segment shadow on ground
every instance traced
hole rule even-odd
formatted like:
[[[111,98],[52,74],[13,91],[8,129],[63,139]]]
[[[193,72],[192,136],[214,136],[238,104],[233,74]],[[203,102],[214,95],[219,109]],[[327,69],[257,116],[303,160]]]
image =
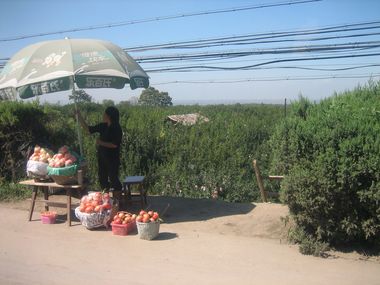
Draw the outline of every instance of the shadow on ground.
[[[375,246],[377,245],[359,244],[354,244],[350,245],[342,245],[333,247],[333,252],[329,253],[330,257],[334,257],[338,253],[354,254],[356,253],[360,255],[360,259],[365,260],[373,258],[375,258],[379,261],[380,261],[379,257],[380,253],[380,245]]]
[[[198,221],[206,221],[214,218],[238,215],[242,215],[250,213],[256,206],[252,203],[230,203],[218,200],[204,199],[197,199],[162,196],[148,196],[148,203],[144,209],[150,209],[159,212],[165,223],[170,223]],[[30,200],[24,200],[15,202],[5,203],[3,205],[13,208],[25,210],[28,210],[30,206]],[[61,208],[51,207],[51,210],[58,211],[58,222],[66,221],[66,208]],[[132,213],[137,213],[141,210],[141,206],[139,202],[130,204],[122,210],[126,210]],[[56,193],[55,195],[49,196],[49,200],[59,202],[66,202],[66,195],[63,193]],[[43,209],[44,203],[36,202],[35,208],[33,216],[33,220],[40,218],[39,214]],[[72,202],[73,206],[71,216],[74,223],[79,222],[74,213],[75,205],[79,205],[79,200],[73,197]]]
[[[151,209],[159,212],[166,223],[188,222],[193,221],[203,221],[219,217],[247,214],[255,208],[255,205],[251,203],[230,203],[218,200],[202,199],[197,199],[163,196],[148,196],[148,202],[147,209]],[[131,212],[135,213],[142,209],[139,203],[134,204],[132,205],[128,205],[126,209]]]

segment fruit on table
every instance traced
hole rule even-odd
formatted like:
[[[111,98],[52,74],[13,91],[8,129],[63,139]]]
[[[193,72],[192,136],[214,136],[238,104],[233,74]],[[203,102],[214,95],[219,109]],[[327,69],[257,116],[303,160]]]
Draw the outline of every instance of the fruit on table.
[[[126,212],[118,212],[113,218],[113,223],[116,224],[121,224],[125,225],[126,224],[135,222],[137,216],[133,214]]]
[[[63,146],[60,148],[59,147],[58,153],[65,155],[67,152],[68,154],[69,149],[68,146],[65,145]]]
[[[79,211],[85,213],[91,214],[92,213],[99,213],[105,210],[111,209],[112,207],[110,202],[110,198],[108,193],[101,194],[100,192],[96,192],[91,195],[84,196],[81,198],[81,202],[79,207]]]
[[[147,211],[142,210],[138,213],[140,214],[136,216],[136,220],[137,222],[141,222],[146,223],[155,222],[159,220],[160,220],[159,214],[157,212],[151,211],[145,212]]]
[[[48,159],[49,165],[50,167],[57,168],[65,167],[73,165],[77,160],[77,158],[69,152],[69,148],[66,146],[62,146],[59,150],[57,154],[55,154],[49,161]]]
[[[33,153],[30,157],[29,160],[42,162],[44,163],[48,163],[49,161],[53,156],[53,152],[50,150],[46,148],[41,148],[40,146],[36,145]]]

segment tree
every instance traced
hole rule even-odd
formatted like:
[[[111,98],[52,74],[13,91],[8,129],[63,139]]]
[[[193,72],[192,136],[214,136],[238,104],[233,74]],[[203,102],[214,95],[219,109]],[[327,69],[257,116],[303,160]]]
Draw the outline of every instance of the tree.
[[[115,104],[113,100],[109,99],[104,99],[102,102],[103,105],[107,107],[110,106],[115,106]]]
[[[132,104],[128,101],[120,101],[117,105],[118,108],[122,108],[130,106]]]
[[[74,91],[74,94],[71,94],[69,97],[70,100],[73,100],[77,102],[90,102],[92,101],[92,97],[87,93],[83,90],[82,89]]]
[[[138,101],[139,105],[152,106],[173,106],[172,99],[169,95],[168,92],[161,92],[153,87],[149,87],[142,92]]]
[[[133,96],[127,101],[132,105],[137,105],[139,102],[139,97]]]

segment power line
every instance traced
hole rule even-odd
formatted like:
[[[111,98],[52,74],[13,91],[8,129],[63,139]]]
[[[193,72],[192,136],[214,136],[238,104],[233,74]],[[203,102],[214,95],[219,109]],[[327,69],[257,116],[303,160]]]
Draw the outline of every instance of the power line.
[[[223,71],[246,70],[252,70],[263,69],[262,66],[280,63],[290,62],[311,61],[328,60],[335,59],[354,58],[369,57],[380,56],[380,52],[368,53],[352,53],[337,55],[333,55],[337,53],[336,52],[331,55],[288,58],[281,58],[269,59],[265,61],[262,61],[256,64],[239,66],[227,66],[194,65],[174,66],[170,66],[154,68],[150,69],[144,68],[145,71],[149,73],[166,72],[188,72],[211,71]],[[287,66],[273,67],[269,67],[265,69],[275,69],[277,68],[282,69],[287,68],[292,69],[300,69],[332,71],[345,70],[355,69],[369,67],[376,67],[380,64],[373,63],[356,67],[324,69],[318,68],[320,69],[315,68]],[[0,68],[5,67],[0,64]]]
[[[313,71],[345,71],[352,70],[369,68],[376,67],[380,67],[380,63],[378,64],[367,64],[351,66],[346,67],[324,68],[318,67],[296,66],[286,66],[264,67],[259,67],[251,68],[248,70],[264,70],[285,69],[295,69]],[[182,66],[183,70],[180,71],[183,72],[196,72],[211,71],[202,69],[194,70],[188,68],[190,67],[186,66]],[[150,73],[154,73],[169,72],[168,67],[164,67],[166,68],[152,70],[146,69],[145,70]],[[206,66],[203,68],[207,68]]]
[[[233,43],[241,43],[249,41],[255,41],[278,38],[321,34],[330,33],[344,32],[365,30],[376,29],[380,28],[380,21],[373,21],[367,22],[349,24],[345,24],[323,27],[319,28],[298,30],[282,31],[261,33],[240,35],[226,36],[212,38],[165,43],[145,45],[125,48],[127,52],[156,50],[161,49],[197,48],[210,47],[207,45],[219,45]],[[377,35],[379,33],[368,33],[367,36]],[[355,36],[357,35],[349,35],[346,37]],[[339,39],[339,36],[335,37]],[[306,39],[308,42],[310,39]],[[359,34],[361,35],[366,36],[363,34]]]
[[[317,41],[346,38],[376,36],[380,34],[380,32],[365,33],[344,35],[337,35],[320,37],[296,39],[275,39],[277,38],[292,37],[316,35],[320,34],[355,31],[361,30],[360,31],[372,29],[380,29],[380,21],[371,21],[369,22],[362,22],[329,26],[317,28],[299,30],[281,31],[265,33],[248,34],[244,35],[226,36],[213,38],[164,43],[152,45],[145,45],[134,47],[130,47],[124,48],[125,51],[130,52],[138,51],[142,52],[150,50],[164,49],[193,48],[203,48],[215,46],[242,45],[272,43],[292,42],[301,41]],[[5,61],[9,60],[9,56],[4,58],[0,58],[0,61]]]
[[[306,57],[302,58],[291,58],[271,60],[264,62],[257,63],[257,64],[241,66],[227,67],[211,66],[199,65],[195,65],[187,67],[177,67],[147,70],[147,72],[179,72],[183,71],[187,72],[191,71],[196,72],[200,70],[209,70],[207,71],[216,70],[230,71],[239,70],[252,70],[258,67],[278,63],[290,62],[309,61],[324,60],[337,59],[350,58],[365,57],[380,56],[380,52],[376,53],[354,54],[345,55],[333,56]]]
[[[369,22],[362,22],[336,25],[310,29],[283,31],[238,35],[226,36],[193,40],[155,44],[144,45],[124,48],[125,51],[130,52],[135,52],[137,51],[142,52],[151,50],[166,49],[193,48],[201,48],[215,46],[223,46],[237,44],[243,45],[244,44],[254,44],[297,41],[315,41],[335,39],[355,37],[372,36],[379,35],[379,32],[344,35],[338,35],[326,37],[299,39],[269,40],[265,41],[265,39],[272,39],[286,37],[290,37],[310,35],[315,35],[327,33],[345,32],[363,30],[376,29],[380,28],[380,21],[371,21]],[[0,61],[6,61],[10,59],[9,57],[0,58]]]
[[[44,36],[60,34],[77,32],[91,30],[110,28],[123,26],[134,25],[144,23],[182,18],[198,16],[227,13],[243,11],[275,7],[309,3],[318,2],[323,0],[294,0],[292,1],[280,2],[265,4],[260,4],[222,9],[203,11],[181,14],[172,15],[149,18],[111,23],[91,26],[79,28],[76,28],[58,31],[23,35],[13,37],[5,38],[1,38],[0,42],[6,42],[13,41],[30,38],[40,37]]]
[[[335,79],[348,79],[361,78],[376,77],[380,76],[380,73],[379,73],[369,75],[367,74],[341,75],[339,74],[335,75],[331,75],[325,76],[327,75],[307,76],[298,76],[276,77],[249,78],[243,79],[232,79],[214,80],[210,79],[206,80],[182,80],[162,82],[155,83],[153,82],[150,84],[153,86],[161,85],[178,84],[224,84],[239,83],[256,82],[279,81],[285,81],[308,80],[312,80]]]
[[[193,53],[177,54],[155,55],[136,57],[134,58],[137,62],[146,64],[151,63],[174,62],[214,60],[224,60],[234,58],[268,54],[272,55],[281,54],[283,55],[295,53],[323,53],[330,52],[328,53],[346,52],[362,50],[375,49],[380,47],[380,41],[366,41],[362,42],[352,42],[336,44],[313,45],[303,46],[286,46],[262,49],[229,51],[218,51],[210,52],[212,51]],[[5,59],[0,59],[0,67],[5,65]]]
[[[158,62],[166,62],[183,60],[194,59],[232,58],[239,57],[243,57],[255,55],[276,54],[306,53],[317,52],[324,52],[328,51],[330,52],[355,50],[375,48],[380,48],[380,41],[370,41],[368,42],[359,42],[335,44],[318,45],[300,46],[295,46],[260,49],[247,50],[231,51],[221,51],[193,53],[161,55],[155,55],[139,57],[135,57],[135,61],[142,63],[151,62],[149,63]]]
[[[280,39],[276,40],[272,39],[264,40],[257,40],[253,39],[239,40],[227,41],[215,42],[207,44],[180,45],[167,46],[158,48],[146,48],[139,50],[130,50],[127,48],[124,50],[128,52],[133,52],[137,51],[141,52],[153,50],[160,50],[167,49],[165,50],[182,49],[199,49],[212,47],[225,46],[236,46],[264,44],[278,43],[297,42],[311,42],[331,40],[335,39],[354,38],[374,36],[380,35],[380,32],[375,32],[373,33],[365,33],[345,35],[328,36],[311,38],[289,39]],[[380,26],[377,27],[380,28]]]

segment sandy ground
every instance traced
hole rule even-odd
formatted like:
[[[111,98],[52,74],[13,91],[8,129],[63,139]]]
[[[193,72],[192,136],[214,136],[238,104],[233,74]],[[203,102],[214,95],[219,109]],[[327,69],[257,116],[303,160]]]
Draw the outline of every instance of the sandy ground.
[[[39,208],[36,209],[32,222],[27,222],[27,211],[29,201],[0,204],[0,252],[0,284],[120,284],[306,284],[380,284],[380,263],[378,257],[362,260],[363,257],[355,253],[331,253],[329,258],[320,258],[301,255],[296,246],[285,243],[286,229],[280,218],[286,216],[288,211],[286,206],[275,204],[234,204],[217,201],[159,197],[152,197],[148,200],[152,209],[162,210],[170,205],[165,215],[158,239],[153,241],[140,240],[136,234],[128,236],[113,236],[110,230],[89,231],[77,222],[69,229],[64,222],[65,216],[61,214],[62,222],[52,225],[43,225],[39,219]],[[53,196],[52,200],[64,200],[65,196]]]

